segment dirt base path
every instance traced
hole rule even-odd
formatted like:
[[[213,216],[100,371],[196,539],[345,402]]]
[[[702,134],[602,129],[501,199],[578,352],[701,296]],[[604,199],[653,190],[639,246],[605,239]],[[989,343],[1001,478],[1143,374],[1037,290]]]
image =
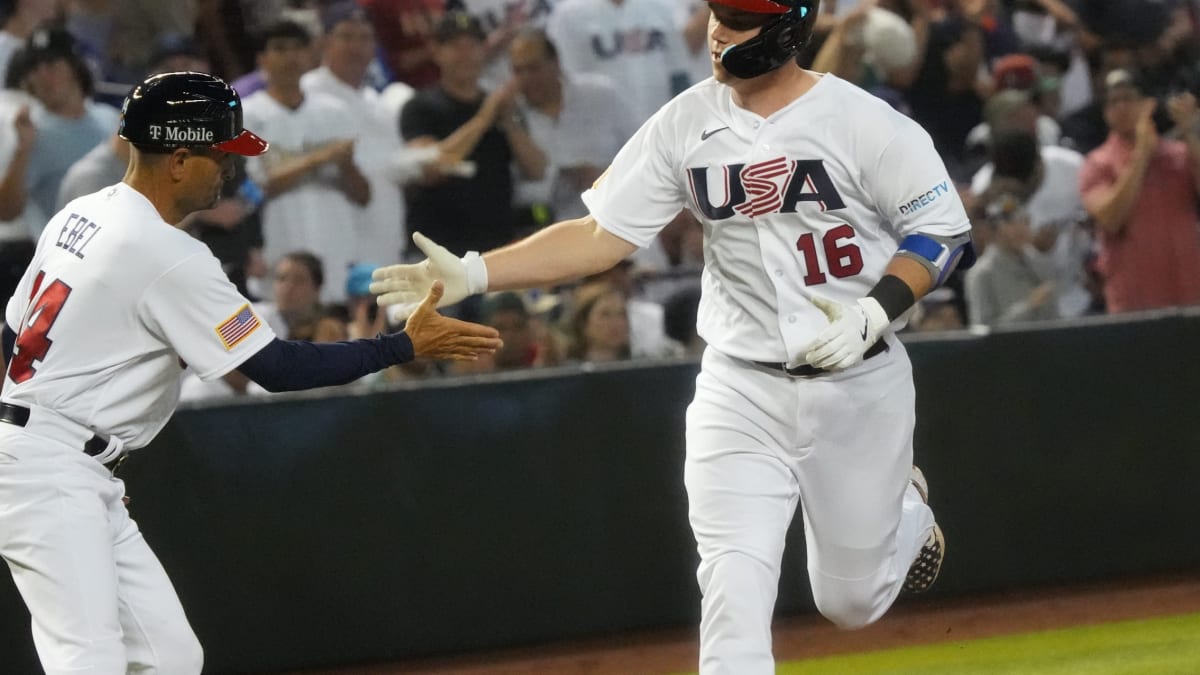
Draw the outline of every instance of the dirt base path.
[[[796,617],[775,622],[775,653],[779,661],[1024,632],[1200,611],[1200,571],[1190,574],[1113,584],[1041,589],[949,600],[902,599],[880,622],[860,631],[840,631],[818,616]],[[697,648],[694,630],[676,630],[597,640],[390,665],[329,671],[307,671],[304,675],[661,675],[695,670]]]

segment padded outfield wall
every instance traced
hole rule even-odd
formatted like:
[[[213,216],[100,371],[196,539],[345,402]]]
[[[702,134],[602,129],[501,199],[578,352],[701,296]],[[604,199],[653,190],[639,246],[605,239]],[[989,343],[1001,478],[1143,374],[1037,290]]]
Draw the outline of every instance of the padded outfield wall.
[[[682,362],[447,380],[364,394],[294,394],[237,405],[219,404],[181,410],[149,449],[140,451],[123,466],[133,514],[169,572],[206,650],[207,673],[250,672],[380,661],[694,623],[698,612],[694,549],[687,526],[682,474],[684,410],[693,390],[697,364]],[[906,337],[918,387],[917,454],[931,482],[933,504],[950,542],[950,555],[934,593],[953,595],[1083,580],[1099,580],[1200,567],[1200,538],[1184,534],[1200,514],[1194,495],[1200,471],[1200,313],[1167,313],[1032,330]],[[37,672],[25,610],[6,575],[0,578],[0,672]],[[780,613],[812,612],[798,524],[789,545],[779,605]]]

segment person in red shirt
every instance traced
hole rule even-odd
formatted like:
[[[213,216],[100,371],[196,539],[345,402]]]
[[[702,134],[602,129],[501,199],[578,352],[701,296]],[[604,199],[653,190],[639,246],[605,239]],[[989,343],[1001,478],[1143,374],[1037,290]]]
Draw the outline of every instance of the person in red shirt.
[[[1195,98],[1190,92],[1171,98],[1167,105],[1182,141],[1159,137],[1153,118],[1158,101],[1148,97],[1135,72],[1114,69],[1107,77],[1103,114],[1110,133],[1105,143],[1087,155],[1080,177],[1083,203],[1095,223],[1101,251],[1096,265],[1104,283],[1104,294],[1108,313],[1200,304],[1200,232],[1196,207],[1200,186],[1200,135],[1196,129],[1200,119]]]
[[[445,10],[445,3],[441,0],[360,0],[359,4],[367,11],[385,53],[386,63],[394,78],[418,90],[438,83],[439,71],[433,60],[433,32]]]

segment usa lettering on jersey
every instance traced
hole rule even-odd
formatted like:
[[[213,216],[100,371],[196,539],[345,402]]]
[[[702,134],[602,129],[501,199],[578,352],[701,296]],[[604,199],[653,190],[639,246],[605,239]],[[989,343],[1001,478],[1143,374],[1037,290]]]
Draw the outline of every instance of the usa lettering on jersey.
[[[602,60],[615,58],[623,54],[649,53],[655,51],[667,51],[667,36],[659,29],[649,29],[635,28],[628,31],[614,31],[610,40],[606,42],[606,35],[592,34],[591,45],[595,56]]]
[[[740,164],[725,165],[719,169],[724,174],[723,201],[714,204],[714,193],[709,184],[710,167],[694,167],[687,170],[694,203],[706,218],[714,221],[727,219],[739,215],[753,218],[773,213],[795,213],[801,202],[816,202],[824,212],[846,208],[845,202],[826,170],[822,159],[789,160],[785,156],[748,165]]]

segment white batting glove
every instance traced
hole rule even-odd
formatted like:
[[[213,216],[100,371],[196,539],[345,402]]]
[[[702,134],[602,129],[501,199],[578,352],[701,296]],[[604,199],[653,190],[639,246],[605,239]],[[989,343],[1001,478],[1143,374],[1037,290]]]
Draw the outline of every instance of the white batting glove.
[[[488,282],[486,266],[478,253],[472,252],[460,258],[419,232],[412,235],[413,241],[428,258],[420,263],[394,265],[377,269],[372,276],[371,293],[377,295],[377,304],[389,308],[389,318],[396,321],[407,318],[418,306],[436,280],[442,280],[445,289],[438,308],[458,303],[470,295],[486,291]]]
[[[826,315],[830,323],[807,348],[805,356],[807,363],[813,366],[830,370],[844,370],[861,362],[866,351],[875,344],[890,323],[885,312],[877,300],[870,297],[859,298],[855,304],[848,305],[814,295],[810,301]]]

